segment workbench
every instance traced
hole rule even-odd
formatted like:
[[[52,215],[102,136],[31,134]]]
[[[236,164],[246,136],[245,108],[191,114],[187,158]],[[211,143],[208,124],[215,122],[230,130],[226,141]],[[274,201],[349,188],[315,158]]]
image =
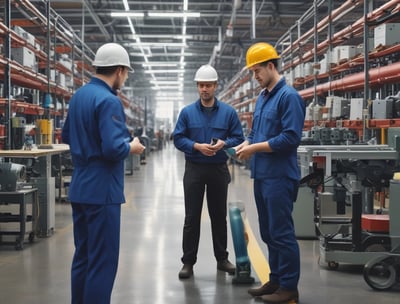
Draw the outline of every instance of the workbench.
[[[10,159],[10,161],[20,158],[25,159],[36,159],[38,162],[37,170],[40,176],[31,178],[30,181],[38,191],[39,203],[39,210],[40,210],[37,228],[37,235],[40,237],[45,237],[50,236],[54,233],[55,217],[55,177],[52,177],[51,170],[52,163],[51,161],[53,155],[59,155],[61,158],[61,154],[69,152],[69,145],[63,144],[53,144],[50,148],[42,149],[36,148],[29,150],[0,150],[0,157]],[[59,178],[62,179],[61,160],[60,163],[60,174]]]
[[[15,242],[11,242],[15,245],[15,249],[19,250],[23,249],[25,236],[28,232],[30,242],[34,241],[38,201],[38,192],[36,188],[29,188],[11,192],[0,192],[0,236],[7,235],[16,235]],[[18,214],[13,210],[12,205],[19,205]],[[31,204],[30,212],[27,211],[27,205]],[[11,223],[18,223],[18,230],[15,226]],[[27,224],[30,223],[30,229],[27,229]]]

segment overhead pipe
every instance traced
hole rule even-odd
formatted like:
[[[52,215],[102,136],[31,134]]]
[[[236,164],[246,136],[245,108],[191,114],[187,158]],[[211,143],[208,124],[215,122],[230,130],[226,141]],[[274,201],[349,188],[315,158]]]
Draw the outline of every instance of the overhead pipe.
[[[226,34],[228,37],[232,37],[233,35],[233,28],[235,24],[236,20],[236,12],[239,7],[240,9],[241,4],[241,0],[233,0],[232,11],[231,17],[229,22],[227,26]]]
[[[285,42],[287,39],[286,37],[288,36],[290,37],[292,32],[297,26],[303,22],[307,21],[309,19],[313,16],[314,8],[312,5],[296,22],[297,23],[293,25],[287,30],[288,31],[284,34],[277,40],[276,45],[277,46]],[[316,3],[318,7],[322,5],[325,1],[326,0],[318,0],[320,1]],[[290,50],[284,50],[280,53],[283,54],[287,52],[292,52],[290,51],[294,48],[290,48]],[[294,42],[293,42],[289,45],[293,46],[294,44]]]
[[[324,18],[317,24],[317,32],[321,32],[323,30],[328,26],[329,22],[335,21],[355,8],[359,5],[363,3],[363,0],[359,0],[355,1],[353,0],[349,0],[344,3],[338,8],[333,11],[331,15]],[[311,38],[314,33],[314,29],[311,29],[302,35],[298,39],[294,41],[292,45],[287,47],[281,54],[283,57],[288,52],[297,50],[301,45],[305,41]]]
[[[314,89],[319,97],[328,92],[332,91],[339,91],[346,92],[357,91],[363,89],[365,83],[364,72],[361,72],[350,75],[344,77],[340,79],[317,85],[316,88],[312,87],[299,91],[299,93],[303,99],[308,99],[314,97]],[[396,62],[386,66],[374,68],[369,70],[369,83],[370,87],[374,87],[386,84],[395,83],[400,82],[400,73],[398,72],[400,69],[400,62]]]
[[[222,28],[220,25],[218,28],[218,44],[217,44],[214,46],[212,54],[209,60],[209,65],[211,65],[213,66],[215,62],[215,60],[217,56],[220,52],[222,47]]]
[[[320,43],[317,48],[317,54],[321,54],[328,48],[330,44],[335,45],[339,44],[347,37],[355,37],[363,35],[364,16],[342,30],[334,34],[331,40],[328,39]],[[368,20],[373,20],[380,17],[385,14],[386,14],[388,10],[394,6],[397,6],[392,9],[392,14],[400,10],[400,6],[398,6],[400,0],[391,0],[391,1],[378,8],[372,12],[368,14]],[[295,59],[291,65],[285,66],[285,69],[287,69],[291,66],[295,66],[303,62],[306,62],[312,59],[314,55],[314,50],[309,50],[300,58]]]
[[[226,32],[225,33],[227,37],[232,37],[233,35],[233,27],[236,21],[236,12],[238,8],[240,8],[241,4],[241,0],[233,0],[232,8],[232,12],[230,20],[227,26]],[[222,52],[223,44],[222,33],[222,29],[223,28],[219,27],[218,36],[218,44],[214,46],[212,55],[211,56],[209,60],[209,65],[213,65],[218,54]]]
[[[251,34],[251,39],[255,39],[256,37],[256,0],[253,0],[252,3],[252,17]]]

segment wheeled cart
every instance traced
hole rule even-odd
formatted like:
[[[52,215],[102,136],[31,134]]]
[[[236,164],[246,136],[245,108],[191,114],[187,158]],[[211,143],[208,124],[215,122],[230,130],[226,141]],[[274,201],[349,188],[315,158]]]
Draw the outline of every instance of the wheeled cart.
[[[38,193],[36,188],[30,188],[17,191],[9,192],[0,192],[0,236],[3,243],[9,243],[14,244],[16,250],[22,250],[23,248],[26,235],[28,234],[28,241],[33,242],[35,235],[35,224],[38,201]],[[15,241],[3,241],[3,236],[15,236]],[[16,204],[17,208],[14,208]]]

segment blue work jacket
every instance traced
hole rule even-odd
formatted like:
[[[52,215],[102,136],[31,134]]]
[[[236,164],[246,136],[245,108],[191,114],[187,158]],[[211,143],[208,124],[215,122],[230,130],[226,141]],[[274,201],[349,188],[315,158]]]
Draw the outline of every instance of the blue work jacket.
[[[125,114],[120,99],[107,83],[94,76],[89,83],[78,89],[71,99],[69,105],[68,114],[62,132],[62,142],[69,144],[74,168],[69,191],[69,198],[71,202],[93,204],[120,204],[125,202],[124,192],[124,160],[129,154],[130,149],[129,142],[131,138],[125,123]]]
[[[251,143],[268,142],[273,152],[259,152],[254,154],[251,159],[251,177],[255,179],[263,179],[285,177],[296,180],[300,180],[300,173],[297,158],[297,148],[301,141],[302,132],[304,124],[305,112],[305,104],[301,97],[295,89],[287,85],[285,79],[282,77],[271,91],[263,90],[258,97],[253,115],[252,129],[247,139]]]
[[[200,99],[193,103],[183,108],[179,115],[173,134],[174,142],[176,148],[185,153],[185,159],[197,163],[222,163],[226,162],[228,158],[226,154],[223,150],[218,151],[215,156],[206,156],[193,148],[195,143],[211,143],[212,138],[217,138],[225,141],[225,148],[233,147],[243,142],[244,138],[241,124],[238,117],[236,110],[231,106],[222,102],[215,98],[214,107],[211,112],[207,110],[201,105]]]

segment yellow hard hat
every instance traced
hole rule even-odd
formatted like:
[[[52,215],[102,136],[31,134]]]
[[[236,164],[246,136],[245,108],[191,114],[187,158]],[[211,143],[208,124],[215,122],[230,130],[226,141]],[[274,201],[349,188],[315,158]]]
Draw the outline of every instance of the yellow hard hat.
[[[280,57],[274,47],[267,43],[261,42],[254,44],[247,50],[246,57],[246,68],[250,68],[255,65],[260,63],[274,59],[279,59]]]

